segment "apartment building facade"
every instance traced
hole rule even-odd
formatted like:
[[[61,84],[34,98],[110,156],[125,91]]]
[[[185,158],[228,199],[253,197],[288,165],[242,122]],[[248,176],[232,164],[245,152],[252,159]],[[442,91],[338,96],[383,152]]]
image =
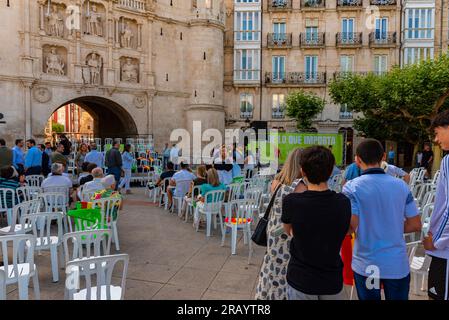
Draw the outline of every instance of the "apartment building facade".
[[[249,121],[267,121],[269,127],[295,131],[295,122],[285,118],[285,99],[289,92],[300,89],[310,91],[326,100],[325,110],[314,120],[314,127],[318,132],[335,133],[339,131],[352,130],[352,115],[346,107],[332,104],[328,91],[328,84],[335,78],[343,75],[348,72],[374,72],[380,74],[389,70],[392,66],[400,63],[399,46],[400,48],[401,13],[400,4],[395,0],[275,0],[260,2],[256,0],[236,0],[233,15],[234,50],[225,50],[225,57],[233,63],[233,81],[225,82],[225,99],[228,105],[228,110],[236,126]],[[246,38],[239,36],[242,32],[258,36]],[[225,68],[230,67],[230,63],[225,64]],[[260,52],[260,58],[255,56]]]
[[[296,123],[285,116],[285,98],[291,91],[304,90],[312,92],[326,101],[325,109],[313,122],[314,130],[321,133],[331,133],[344,132],[347,138],[348,153],[357,142],[357,133],[352,129],[354,115],[343,105],[334,105],[329,96],[329,82],[348,73],[363,73],[372,72],[379,75],[386,72],[396,65],[401,66],[434,57],[448,49],[448,14],[447,1],[428,0],[235,0],[231,19],[227,24],[227,36],[233,36],[233,43],[227,40],[225,52],[225,78],[224,91],[228,125],[238,127],[254,121],[266,122],[268,127],[294,132]]]

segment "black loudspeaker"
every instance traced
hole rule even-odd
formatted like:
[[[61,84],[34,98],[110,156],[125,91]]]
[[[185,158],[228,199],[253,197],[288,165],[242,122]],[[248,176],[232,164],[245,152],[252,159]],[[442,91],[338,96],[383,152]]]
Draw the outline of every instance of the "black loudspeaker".
[[[265,135],[264,137],[260,137],[260,138],[264,139],[262,138],[268,139],[268,122],[266,121],[254,121],[250,123],[252,129],[253,128],[256,132],[256,136],[259,140],[259,130],[265,130]]]

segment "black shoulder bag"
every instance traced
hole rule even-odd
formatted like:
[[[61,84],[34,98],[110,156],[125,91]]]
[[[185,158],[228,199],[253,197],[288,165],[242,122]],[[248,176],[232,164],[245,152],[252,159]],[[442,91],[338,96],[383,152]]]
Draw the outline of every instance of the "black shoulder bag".
[[[280,183],[275,190],[264,215],[259,221],[253,234],[251,238],[253,242],[260,246],[267,246],[267,231],[268,219],[278,191],[282,185]]]

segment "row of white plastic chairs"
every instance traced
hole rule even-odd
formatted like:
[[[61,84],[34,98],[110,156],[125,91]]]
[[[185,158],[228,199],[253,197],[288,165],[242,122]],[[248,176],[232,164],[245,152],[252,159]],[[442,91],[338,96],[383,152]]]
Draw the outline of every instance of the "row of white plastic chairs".
[[[431,259],[428,255],[421,253],[418,256],[418,251],[424,251],[422,244],[422,240],[428,233],[430,226],[430,220],[434,207],[436,192],[436,188],[440,174],[440,170],[436,171],[432,179],[426,181],[425,178],[426,172],[426,168],[415,168],[410,173],[410,188],[421,216],[422,230],[419,235],[418,240],[416,233],[406,235],[406,239],[410,239],[411,241],[407,243],[407,248],[409,257],[410,269],[413,276],[413,281],[412,286],[414,294],[421,295],[425,294],[425,283],[428,277],[428,273],[430,265]]]
[[[48,249],[41,246],[51,244],[51,260],[53,276],[53,281],[58,281],[57,262],[57,252],[53,246],[60,243],[54,239],[61,239],[61,232],[73,231],[72,224],[66,210],[68,205],[67,194],[63,192],[43,193],[39,193],[38,187],[23,187],[21,191],[17,192],[18,195],[25,194],[34,194],[31,200],[25,201],[4,210],[0,210],[8,215],[8,226],[0,229],[0,235],[17,235],[32,232],[37,236],[37,231],[41,232],[41,236],[38,237],[37,246],[41,249]],[[83,230],[87,230],[90,228],[107,228],[111,230],[116,249],[119,250],[117,223],[117,218],[112,218],[114,208],[118,208],[120,200],[113,198],[105,198],[93,201],[93,207],[101,208],[101,218],[99,222],[93,226],[86,222],[83,223],[78,220],[78,227]],[[46,230],[50,232],[50,228],[45,229],[45,220],[41,219],[39,212],[47,212],[54,215],[50,217],[57,220],[57,235],[49,240],[39,240],[42,236],[42,232]],[[11,189],[0,189],[0,203],[4,208],[9,194],[10,199],[14,199],[14,194]],[[36,222],[38,222],[37,228],[34,227]]]
[[[0,235],[0,247],[3,259],[3,265],[0,269],[0,300],[6,299],[6,286],[17,283],[19,300],[28,300],[28,286],[31,277],[33,283],[34,299],[40,300],[40,288],[37,267],[34,260],[35,252],[39,253],[44,250],[49,250],[51,253],[53,281],[59,281],[54,276],[59,274],[58,258],[58,250],[63,251],[59,255],[61,259],[61,268],[65,269],[66,277],[64,298],[71,300],[120,300],[124,298],[126,285],[126,280],[129,258],[127,254],[110,255],[111,241],[111,230],[93,230],[62,234],[61,219],[63,214],[55,212],[51,213],[36,213],[27,218],[33,229],[33,234]],[[120,281],[114,281],[112,274],[118,263],[122,263],[122,272]],[[51,232],[51,222],[57,220],[57,234]],[[44,227],[38,230],[38,221],[44,219]]]
[[[237,232],[242,230],[244,238],[244,243],[249,245],[249,252],[248,263],[250,262],[252,251],[250,238],[252,230],[251,227],[263,212],[264,204],[269,197],[269,191],[270,183],[275,176],[257,176],[247,179],[240,183],[235,183],[228,185],[227,191],[221,190],[211,191],[203,195],[204,203],[196,201],[191,197],[186,197],[191,185],[191,181],[178,181],[176,185],[177,192],[173,197],[173,203],[171,209],[172,214],[176,209],[179,217],[184,216],[184,221],[188,222],[189,218],[193,218],[193,225],[198,232],[201,219],[205,219],[206,227],[206,238],[211,236],[212,223],[216,229],[219,223],[222,237],[222,245],[224,245],[226,238],[226,229],[231,228],[231,253],[236,255],[237,239]],[[159,187],[155,185],[155,180],[149,182],[147,186],[151,187],[149,194],[150,199],[155,203],[159,202],[160,207],[164,206],[168,211],[168,199],[167,192],[163,186],[168,186],[171,178],[165,178]],[[192,195],[196,196],[200,194],[201,186],[194,186],[192,190]]]

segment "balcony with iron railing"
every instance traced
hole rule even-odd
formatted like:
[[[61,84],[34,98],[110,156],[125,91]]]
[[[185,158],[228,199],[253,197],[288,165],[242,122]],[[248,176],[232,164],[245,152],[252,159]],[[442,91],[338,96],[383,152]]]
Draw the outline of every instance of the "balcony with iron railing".
[[[358,9],[362,9],[363,1],[361,0],[337,0],[337,9],[352,9],[356,8]]]
[[[273,108],[272,111],[272,119],[284,119],[285,117],[285,107],[280,107],[278,108]]]
[[[342,120],[352,120],[353,118],[353,113],[350,111],[340,111],[339,115],[339,119]]]
[[[364,76],[368,75],[370,73],[361,71],[363,72],[357,71],[359,72],[353,71],[336,71],[338,72],[334,72],[333,75],[334,80],[338,80],[343,78],[355,75]]]
[[[265,82],[266,86],[306,86],[322,86],[326,84],[326,72],[267,72],[265,74]]]
[[[397,43],[396,36],[396,32],[373,32],[369,34],[369,46],[372,47],[378,47],[382,48],[387,47],[395,47]]]
[[[255,42],[260,41],[260,31],[235,31],[234,34],[234,41],[249,42]]]
[[[146,10],[146,0],[119,0],[118,3],[120,7],[134,11],[145,12]]]
[[[325,0],[301,0],[301,10],[305,11],[306,10],[320,10],[325,9],[326,5]]]
[[[305,33],[301,33],[300,36],[300,47],[303,48],[320,48],[325,46],[325,33],[309,33],[311,34]]]
[[[290,11],[292,10],[292,0],[268,0],[268,11],[273,12],[273,11],[277,12]]]
[[[370,0],[370,5],[373,5],[381,7],[388,6],[392,7],[392,8],[396,7],[397,3],[397,1],[395,0]]]
[[[291,48],[292,46],[292,33],[268,33],[267,38],[267,47],[272,49],[281,48]]]
[[[362,32],[340,32],[336,34],[336,43],[337,47],[361,47],[362,45]]]
[[[252,119],[253,117],[253,112],[252,110],[248,111],[250,110],[246,110],[244,111],[240,110],[240,118],[243,119]]]

